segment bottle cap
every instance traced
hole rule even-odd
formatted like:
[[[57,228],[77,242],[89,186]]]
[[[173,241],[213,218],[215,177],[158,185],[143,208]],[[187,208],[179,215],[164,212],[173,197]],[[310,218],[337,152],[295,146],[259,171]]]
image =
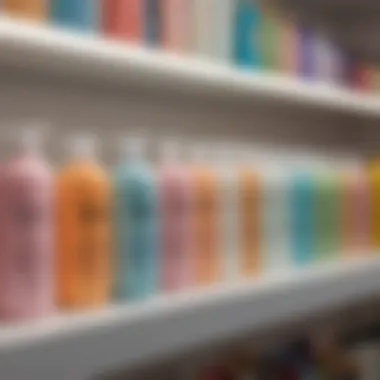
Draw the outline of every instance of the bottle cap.
[[[180,145],[177,141],[167,139],[169,140],[164,140],[161,145],[161,156],[163,161],[168,162],[176,162],[180,161]]]
[[[68,140],[68,150],[71,157],[78,158],[93,158],[96,154],[96,139],[93,135],[85,133],[81,133],[71,136]]]
[[[46,128],[44,124],[39,122],[26,122],[17,127],[13,134],[16,150],[19,150],[21,152],[31,154],[39,154],[42,149],[42,143],[43,137],[46,132]]]
[[[129,160],[139,160],[143,157],[146,145],[146,141],[143,138],[139,137],[131,137],[123,139],[122,144],[122,153],[123,157]]]

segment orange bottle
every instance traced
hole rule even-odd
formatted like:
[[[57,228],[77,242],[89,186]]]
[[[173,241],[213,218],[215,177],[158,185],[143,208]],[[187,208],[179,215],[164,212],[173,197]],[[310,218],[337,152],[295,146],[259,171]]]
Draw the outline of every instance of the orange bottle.
[[[103,170],[94,160],[94,142],[86,138],[77,138],[71,145],[72,161],[62,171],[57,180],[57,228],[58,258],[57,262],[58,282],[58,301],[62,307],[78,309],[95,308],[107,303],[110,292],[110,196],[109,182],[106,174]]]
[[[3,0],[3,7],[5,11],[11,15],[34,20],[45,20],[47,16],[47,0]]]
[[[259,251],[260,223],[259,219],[260,211],[260,192],[259,179],[251,167],[248,165],[241,167],[238,177],[238,185],[239,191],[238,202],[240,222],[240,273],[244,276],[249,277],[258,273],[260,264],[259,259]]]
[[[193,230],[192,243],[194,271],[194,277],[193,281],[199,286],[208,285],[217,282],[221,277],[221,254],[218,248],[218,185],[216,173],[204,163],[203,154],[197,149],[195,158],[196,160],[191,169],[193,205],[191,220]]]

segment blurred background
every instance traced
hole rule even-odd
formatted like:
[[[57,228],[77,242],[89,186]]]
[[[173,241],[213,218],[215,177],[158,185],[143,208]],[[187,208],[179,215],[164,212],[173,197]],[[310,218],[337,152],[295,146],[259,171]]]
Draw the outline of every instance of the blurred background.
[[[376,380],[380,379],[380,265],[377,255],[380,245],[380,133],[377,127],[380,111],[380,2],[371,0],[0,0],[0,323],[0,379],[108,380],[135,379],[243,380]]]

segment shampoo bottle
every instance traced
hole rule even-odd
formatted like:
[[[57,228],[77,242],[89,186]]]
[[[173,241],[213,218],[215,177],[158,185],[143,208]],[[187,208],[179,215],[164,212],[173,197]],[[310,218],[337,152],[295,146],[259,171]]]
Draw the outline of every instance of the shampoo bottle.
[[[370,228],[371,234],[370,238],[371,248],[376,252],[380,252],[380,160],[371,160],[368,166],[369,187],[370,201],[371,206],[370,219]]]
[[[160,284],[164,291],[172,291],[183,289],[190,281],[190,274],[189,245],[190,241],[189,230],[189,212],[191,196],[192,192],[188,169],[180,160],[179,145],[173,141],[165,141],[162,145],[162,159],[159,172],[158,185],[158,214],[160,237],[160,258],[159,262],[160,276]]]
[[[65,308],[78,309],[96,308],[105,305],[109,299],[111,278],[110,211],[111,204],[109,179],[104,169],[96,160],[95,147],[95,141],[91,136],[76,136],[70,140],[68,148],[68,161],[59,174],[57,180],[57,229],[58,251],[58,295],[61,306]]]
[[[13,321],[37,317],[49,314],[53,311],[53,222],[52,218],[53,208],[53,182],[51,169],[44,159],[41,152],[39,132],[35,129],[30,128],[22,131],[15,144],[12,157],[1,167],[0,174],[0,300],[0,318],[7,321]]]
[[[143,0],[102,0],[101,14],[102,28],[105,34],[116,39],[123,40],[130,42],[141,42],[143,39],[143,25],[144,19],[143,4]]]
[[[256,1],[246,0],[238,0],[236,6],[234,25],[234,58],[236,63],[245,68],[259,68],[261,64],[260,45],[260,31],[261,15]]]
[[[47,15],[47,7],[48,5],[47,0],[3,0],[0,4],[4,11],[13,16],[21,17],[26,19],[35,20],[41,21],[46,19]]]
[[[210,285],[220,280],[221,276],[221,256],[218,247],[218,226],[220,216],[218,206],[218,184],[216,172],[209,164],[202,148],[197,147],[194,151],[193,156],[193,163],[191,169],[191,178],[193,189],[193,206],[191,211],[192,235],[192,259],[194,263],[194,279],[197,286],[205,286]]]
[[[261,195],[260,199],[261,207],[261,232],[262,240],[261,257],[263,270],[269,272],[275,272],[286,271],[291,267],[293,263],[291,251],[291,231],[290,227],[291,217],[291,210],[290,206],[291,194],[291,185],[288,167],[284,163],[284,157],[277,161],[270,159],[263,163],[261,175]]]
[[[139,138],[132,138],[123,142],[122,159],[114,174],[115,202],[115,216],[116,250],[117,254],[115,260],[116,270],[115,289],[116,297],[121,300],[140,300],[154,295],[158,286],[158,270],[159,264],[157,254],[157,185],[156,176],[145,157],[145,142]]]
[[[329,260],[335,258],[342,249],[342,194],[342,183],[332,162],[327,161],[321,163],[316,176],[316,232],[317,256],[318,260]]]
[[[50,7],[50,16],[53,23],[59,26],[73,29],[85,32],[88,31],[95,31],[99,28],[100,5],[99,0],[51,0]]]
[[[241,265],[239,252],[240,246],[240,235],[241,225],[240,220],[238,175],[237,170],[238,166],[235,160],[235,155],[233,151],[227,147],[222,147],[214,152],[214,158],[213,165],[217,176],[218,188],[218,200],[220,216],[218,226],[218,249],[221,254],[222,266],[222,277],[224,281],[231,282],[239,278]]]
[[[237,182],[238,190],[238,225],[239,231],[238,248],[237,252],[238,256],[240,274],[244,277],[250,277],[257,275],[262,266],[261,247],[262,249],[262,238],[260,228],[261,197],[263,190],[261,176],[257,166],[253,165],[249,153],[243,153],[237,166],[237,173],[238,178]]]
[[[291,174],[291,189],[290,196],[291,218],[291,233],[293,260],[294,266],[303,266],[312,264],[316,258],[316,195],[316,190],[315,175],[310,165],[297,163],[294,167]]]

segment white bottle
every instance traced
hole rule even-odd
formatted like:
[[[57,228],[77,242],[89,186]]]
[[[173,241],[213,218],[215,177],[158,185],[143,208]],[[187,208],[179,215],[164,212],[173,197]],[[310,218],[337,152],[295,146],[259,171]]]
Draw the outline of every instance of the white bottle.
[[[283,157],[276,160],[268,157],[264,159],[260,165],[261,189],[260,193],[261,195],[261,218],[261,255],[262,267],[264,272],[281,272],[289,270],[292,265],[290,219],[290,190],[291,186],[289,173],[289,169]],[[274,153],[269,153],[271,157]]]
[[[239,194],[238,189],[238,170],[236,160],[236,155],[229,147],[220,147],[214,154],[214,166],[218,181],[219,207],[219,248],[222,258],[222,276],[225,281],[236,281],[239,277],[239,219],[238,215],[239,211],[238,198]]]

